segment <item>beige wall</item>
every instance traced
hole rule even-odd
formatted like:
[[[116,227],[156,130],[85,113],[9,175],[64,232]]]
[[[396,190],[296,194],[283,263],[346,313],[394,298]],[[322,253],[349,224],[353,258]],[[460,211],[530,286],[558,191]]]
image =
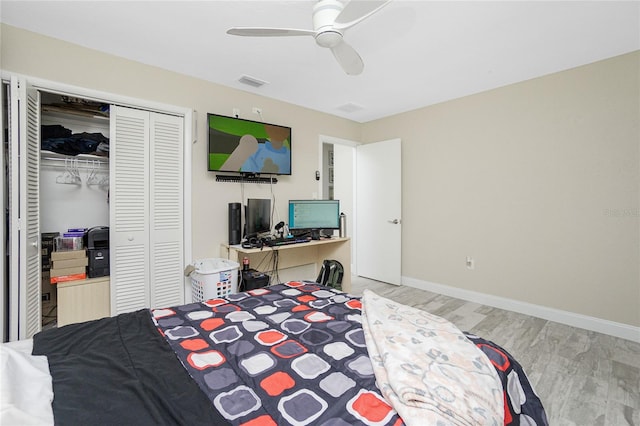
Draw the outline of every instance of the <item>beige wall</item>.
[[[215,173],[206,171],[207,141],[206,112],[232,115],[232,108],[240,108],[242,118],[257,119],[250,113],[252,106],[260,106],[265,121],[292,127],[293,176],[278,177],[279,182],[273,186],[280,220],[287,220],[287,204],[289,199],[311,198],[313,193],[318,193],[318,184],[314,177],[319,165],[319,134],[354,140],[359,140],[361,126],[357,123],[271,99],[251,94],[98,52],[2,24],[1,29],[1,68],[7,71],[104,92],[167,104],[191,108],[198,111],[197,143],[192,147],[192,227],[192,254],[194,259],[219,256],[219,243],[228,241],[227,226],[227,206],[229,202],[242,201],[241,184],[215,182]],[[244,198],[271,198],[271,186],[260,184],[244,184]]]
[[[240,184],[216,183],[214,174],[206,171],[206,112],[229,114],[234,106],[248,112],[252,106],[261,106],[265,120],[293,127],[293,177],[284,177],[274,186],[281,218],[286,215],[286,201],[291,198],[307,198],[318,189],[314,174],[318,166],[318,136],[322,134],[350,140],[376,141],[399,137],[403,140],[403,276],[485,293],[640,327],[639,98],[640,52],[365,124],[364,125],[126,60],[3,25],[0,69],[63,83],[126,96],[192,108],[199,112],[197,135],[199,142],[193,146],[193,258],[218,256],[217,244],[227,240],[227,203],[241,200]],[[268,185],[246,185],[244,197],[270,197]],[[465,256],[474,256],[476,269],[465,269]]]
[[[639,52],[627,55],[368,123],[363,126],[363,140],[372,141],[400,137],[403,142],[403,276],[522,301],[640,327],[640,209]],[[475,270],[465,268],[466,255],[475,258]]]

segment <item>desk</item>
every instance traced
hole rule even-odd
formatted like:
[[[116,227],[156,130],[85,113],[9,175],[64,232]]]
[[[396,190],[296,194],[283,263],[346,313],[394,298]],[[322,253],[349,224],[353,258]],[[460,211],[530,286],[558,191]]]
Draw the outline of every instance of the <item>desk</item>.
[[[335,259],[343,265],[344,273],[342,284],[342,291],[351,292],[351,272],[350,268],[351,254],[350,239],[334,237],[320,240],[313,240],[309,242],[279,246],[258,248],[243,248],[239,245],[222,244],[220,248],[220,257],[239,262],[241,269],[243,257],[249,257],[250,267],[265,273],[272,273],[269,258],[273,255],[273,251],[278,251],[278,274],[282,281],[295,280],[308,280],[315,281],[320,271],[324,259]],[[286,270],[300,267],[312,264],[313,268],[300,276],[283,278],[287,275]]]

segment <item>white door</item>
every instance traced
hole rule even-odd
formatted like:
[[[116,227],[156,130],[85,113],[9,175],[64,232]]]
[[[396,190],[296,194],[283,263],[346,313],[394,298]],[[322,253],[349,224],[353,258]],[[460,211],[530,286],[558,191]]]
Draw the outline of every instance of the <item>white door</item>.
[[[116,106],[110,106],[110,226],[111,300],[111,314],[115,315],[150,306],[150,297],[147,282],[149,275],[148,251],[149,237],[149,222],[148,218],[149,206],[149,112]]]
[[[39,225],[39,169],[40,147],[40,115],[39,111],[40,99],[39,92],[27,86],[25,79],[12,77],[10,86],[9,131],[9,196],[10,214],[9,311],[9,340],[13,340],[29,338],[41,330],[41,259]]]
[[[183,155],[184,137],[183,128],[184,118],[165,114],[150,113],[151,148],[149,156],[151,162],[150,175],[150,270],[149,281],[151,288],[150,307],[166,307],[184,304],[184,267],[183,263],[184,251],[183,230],[184,226],[183,211],[184,200],[183,195]]]
[[[358,145],[356,152],[356,227],[357,231],[356,248],[356,267],[357,275],[380,281],[397,285],[401,285],[401,221],[402,213],[401,204],[402,200],[401,161],[401,143],[400,138],[386,141]]]
[[[176,116],[116,106],[111,106],[111,127],[110,132],[111,142],[110,201],[111,309],[112,315],[148,307],[166,307],[184,304],[184,251],[183,184],[184,118]]]

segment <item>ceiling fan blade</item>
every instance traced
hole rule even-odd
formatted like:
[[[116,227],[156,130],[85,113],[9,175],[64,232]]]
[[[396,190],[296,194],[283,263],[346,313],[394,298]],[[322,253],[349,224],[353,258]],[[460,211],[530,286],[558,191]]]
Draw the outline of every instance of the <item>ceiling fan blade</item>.
[[[316,32],[311,30],[295,29],[279,28],[257,27],[234,27],[227,30],[227,34],[241,36],[266,37],[293,36],[315,36]]]
[[[339,30],[343,30],[353,26],[374,14],[388,4],[392,0],[351,0],[346,4],[344,8],[335,19],[334,28]]]
[[[331,48],[332,53],[345,72],[349,75],[357,75],[361,74],[364,68],[364,64],[359,54],[350,45],[343,41],[337,45]]]

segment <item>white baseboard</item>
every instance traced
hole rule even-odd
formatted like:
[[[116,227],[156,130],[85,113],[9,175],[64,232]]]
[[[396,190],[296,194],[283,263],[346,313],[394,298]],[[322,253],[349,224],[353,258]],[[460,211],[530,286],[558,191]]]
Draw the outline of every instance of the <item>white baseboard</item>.
[[[625,324],[556,309],[501,297],[430,282],[403,276],[402,281],[403,285],[481,304],[528,315],[572,326],[613,336],[640,343],[640,328]]]

